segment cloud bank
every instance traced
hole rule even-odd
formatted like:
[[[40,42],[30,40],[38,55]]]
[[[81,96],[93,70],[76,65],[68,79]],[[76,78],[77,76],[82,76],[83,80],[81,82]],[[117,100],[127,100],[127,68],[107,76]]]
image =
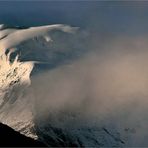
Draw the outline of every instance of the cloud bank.
[[[56,68],[40,75],[33,77],[32,85],[35,96],[36,112],[36,119],[38,122],[46,124],[46,121],[49,122],[58,127],[74,128],[83,127],[96,127],[107,126],[111,129],[115,129],[120,133],[124,139],[127,135],[123,131],[127,129],[127,128],[135,130],[134,134],[128,135],[129,137],[126,144],[129,146],[137,146],[146,145],[147,141],[143,138],[147,136],[147,125],[148,121],[147,116],[147,100],[148,94],[147,90],[148,82],[147,76],[148,74],[147,61],[148,63],[147,39],[142,37],[133,38],[120,36],[102,44],[101,46],[96,42],[85,55],[78,60],[74,60],[70,63]]]

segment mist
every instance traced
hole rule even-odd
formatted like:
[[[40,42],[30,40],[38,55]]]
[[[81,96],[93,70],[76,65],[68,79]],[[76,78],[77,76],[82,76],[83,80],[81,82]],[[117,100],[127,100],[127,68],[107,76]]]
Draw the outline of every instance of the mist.
[[[74,60],[67,64],[59,66],[44,73],[37,75],[32,78],[32,90],[35,95],[34,97],[35,105],[35,120],[43,124],[52,124],[57,127],[64,128],[93,127],[101,127],[106,126],[122,133],[122,137],[126,137],[125,130],[128,128],[133,130],[134,132],[128,140],[130,145],[134,146],[148,144],[144,137],[147,136],[148,122],[147,115],[147,106],[148,102],[147,100],[148,94],[147,90],[148,82],[147,76],[148,72],[147,64],[148,60],[147,41],[146,37],[127,37],[119,36],[121,37],[116,37],[102,44],[100,50],[100,45],[94,44],[87,53],[78,59]]]
[[[42,72],[31,76],[31,86],[26,94],[30,100],[31,106],[25,108],[33,110],[33,118],[36,126],[42,126],[51,125],[58,128],[67,129],[69,133],[74,129],[91,128],[89,129],[106,127],[112,134],[117,133],[118,137],[121,137],[127,146],[147,146],[148,144],[146,137],[148,136],[147,132],[148,128],[147,109],[148,100],[147,102],[148,93],[147,89],[148,81],[147,77],[148,73],[147,63],[148,61],[148,43],[147,28],[148,24],[147,17],[148,11],[146,2],[96,2],[91,2],[30,2],[22,2],[24,3],[14,2],[18,7],[16,10],[13,3],[3,2],[1,6],[1,17],[0,21],[6,23],[30,26],[44,25],[52,23],[67,24],[74,26],[80,27],[79,32],[73,36],[65,36],[58,33],[50,34],[54,42],[48,46],[36,44],[34,40],[30,41],[31,48],[24,43],[20,49],[22,54],[20,59],[25,61],[44,61],[50,64],[44,72],[44,65]],[[34,9],[31,8],[34,3]],[[28,95],[29,91],[31,95]]]

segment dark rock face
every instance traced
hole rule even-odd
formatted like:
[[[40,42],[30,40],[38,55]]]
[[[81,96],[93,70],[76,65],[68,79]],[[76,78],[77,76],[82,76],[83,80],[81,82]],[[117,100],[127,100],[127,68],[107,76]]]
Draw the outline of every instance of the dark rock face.
[[[1,123],[0,124],[0,147],[3,147],[1,146],[6,147],[43,147],[47,146],[42,143],[38,141],[36,141],[32,139],[25,136],[24,136],[18,132],[15,131],[6,125],[5,125]]]

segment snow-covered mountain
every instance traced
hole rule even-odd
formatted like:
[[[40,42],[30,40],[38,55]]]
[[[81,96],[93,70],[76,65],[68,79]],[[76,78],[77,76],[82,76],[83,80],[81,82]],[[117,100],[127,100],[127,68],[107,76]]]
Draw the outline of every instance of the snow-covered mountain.
[[[33,99],[31,99],[33,94],[29,94],[25,95],[26,91],[31,83],[30,79],[30,75],[34,66],[35,62],[31,61],[20,62],[18,59],[19,57],[18,52],[16,52],[16,55],[13,55],[13,52],[17,51],[16,47],[22,43],[24,41],[40,35],[44,37],[45,38],[44,42],[48,42],[51,40],[49,34],[46,34],[49,32],[53,30],[60,30],[64,32],[73,33],[74,33],[76,28],[73,29],[72,27],[64,25],[58,24],[60,25],[53,25],[37,27],[28,28],[15,27],[11,27],[8,25],[1,24],[3,25],[0,25],[0,47],[1,51],[0,64],[0,115],[0,121],[3,123],[8,125],[21,133],[26,135],[35,139],[39,138],[38,137],[35,132],[34,127],[33,116],[33,112],[32,110],[34,105]],[[33,44],[31,41],[31,45]],[[25,48],[24,45],[23,48]]]
[[[72,92],[69,88],[69,82],[67,83],[65,78],[59,85],[58,92],[51,89],[51,94],[56,98],[57,93],[61,94],[61,99],[62,97],[66,98],[67,100],[62,103],[58,103],[62,106],[59,110],[59,105],[55,106],[57,100],[52,100],[51,104],[48,104],[49,102],[44,101],[44,92],[49,91],[46,87],[46,76],[43,82],[44,87],[43,92],[35,88],[40,82],[36,83],[35,81],[32,88],[32,80],[35,76],[33,74],[31,79],[31,74],[35,69],[35,75],[42,67],[42,70],[46,70],[57,66],[53,64],[59,64],[65,63],[66,59],[73,58],[71,55],[71,50],[68,50],[69,46],[68,38],[72,37],[74,35],[66,36],[63,32],[63,38],[59,40],[60,43],[60,48],[57,42],[51,47],[49,43],[44,38],[40,37],[34,38],[27,42],[20,43],[17,47],[17,49],[12,48],[9,43],[10,51],[6,54],[8,55],[2,54],[0,58],[0,122],[1,122],[11,127],[22,134],[32,138],[40,140],[49,146],[87,146],[91,147],[116,146],[129,146],[131,143],[130,138],[134,136],[138,127],[137,125],[132,126],[123,126],[115,123],[119,121],[115,118],[115,121],[111,118],[98,120],[94,114],[94,117],[87,115],[86,120],[85,119],[85,113],[83,116],[83,112],[85,109],[81,111],[82,106],[87,106],[92,103],[84,101],[81,106],[75,97],[75,104],[79,104],[75,108],[71,108],[71,101],[66,101],[68,100],[69,94],[66,93],[62,94],[62,90],[64,87],[67,92]],[[73,51],[73,54],[77,55],[81,55],[81,51],[80,49],[77,51]],[[62,43],[64,36],[67,40],[66,45]],[[73,84],[76,89],[75,79],[72,79]],[[54,79],[54,81],[62,81],[60,79]],[[70,31],[67,27],[65,32]],[[52,50],[47,54],[47,51],[50,49]],[[65,110],[64,106],[69,106]],[[75,94],[80,91],[78,89],[75,93]],[[58,48],[62,49],[60,53]],[[71,76],[72,75],[67,75],[67,78]],[[48,74],[54,75],[54,73],[50,73]],[[56,72],[58,78],[58,71]],[[42,74],[39,76],[44,77]],[[64,82],[67,85],[63,85]],[[84,97],[82,93],[82,99]],[[50,110],[47,108],[53,108]],[[15,30],[10,30],[13,32]],[[80,78],[83,79],[83,76]],[[47,37],[47,35],[43,37]],[[70,103],[67,105],[66,103]],[[43,107],[39,107],[43,105]],[[78,47],[81,48],[82,46]],[[31,62],[36,61],[38,62]],[[53,85],[54,88],[54,82]]]
[[[14,56],[11,52],[6,55],[8,56],[2,55],[0,59],[0,118],[0,122],[1,122],[11,127],[17,131],[27,136],[35,139],[39,139],[48,145],[53,146],[108,146],[110,145],[115,146],[124,145],[124,140],[120,139],[119,135],[113,134],[104,127],[93,127],[89,126],[89,127],[82,126],[74,128],[70,127],[60,127],[53,124],[51,120],[55,120],[56,117],[50,118],[45,121],[40,121],[36,120],[35,105],[34,95],[31,87],[30,86],[31,82],[30,77],[35,62],[29,61],[19,61],[24,58],[24,53],[25,49],[30,48],[36,48],[34,47],[45,49],[43,50],[48,50],[50,44],[45,44],[46,42],[40,38],[36,40],[32,40],[27,43],[29,44],[20,44],[18,48],[23,49],[22,51],[23,55],[19,55],[19,50]],[[73,115],[65,115],[69,118],[73,118]],[[7,27],[0,26],[5,30]],[[16,30],[13,28],[12,33]]]

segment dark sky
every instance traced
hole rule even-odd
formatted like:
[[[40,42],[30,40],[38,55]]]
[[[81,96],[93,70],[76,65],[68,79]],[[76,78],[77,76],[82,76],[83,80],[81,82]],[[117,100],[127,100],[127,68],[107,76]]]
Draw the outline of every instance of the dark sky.
[[[87,1],[49,1],[8,1],[4,2],[0,1],[0,23],[5,23],[15,25],[23,25],[27,26],[34,25],[40,25],[58,23],[63,23],[81,27],[82,28],[87,28],[93,31],[103,32],[103,31],[107,32],[122,33],[135,34],[148,33],[148,2],[122,2],[104,1],[106,2],[100,1],[91,1],[93,2]]]

